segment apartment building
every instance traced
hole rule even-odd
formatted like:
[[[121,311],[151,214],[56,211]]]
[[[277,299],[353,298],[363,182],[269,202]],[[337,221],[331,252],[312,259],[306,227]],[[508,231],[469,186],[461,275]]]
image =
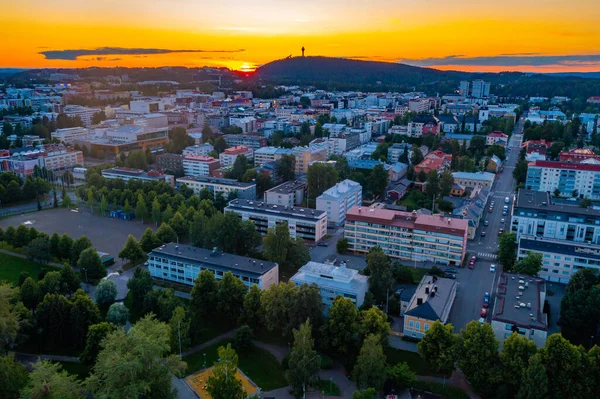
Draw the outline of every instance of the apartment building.
[[[380,246],[387,255],[396,259],[418,261],[429,261],[446,265],[460,265],[465,255],[468,230],[468,220],[449,218],[438,215],[428,215],[385,209],[363,208],[357,205],[349,210],[346,216],[344,235],[349,244],[349,251],[366,254],[373,246]]]
[[[293,151],[290,149],[281,148],[269,146],[270,147],[262,147],[254,152],[254,159],[255,165],[261,165],[281,159],[283,155],[293,155]]]
[[[241,199],[237,199],[229,202],[229,205],[225,208],[224,212],[234,212],[240,216],[243,220],[249,220],[254,223],[258,232],[262,235],[266,235],[269,228],[273,228],[277,225],[283,223],[287,223],[291,237],[304,239],[310,241],[316,242],[322,239],[327,233],[327,217],[325,212],[307,208],[293,207],[278,205],[273,205],[263,202]]]
[[[435,276],[425,275],[420,282],[413,295],[404,312],[404,332],[405,336],[421,339],[429,329],[433,323],[439,320],[443,324],[447,323],[448,319],[456,294],[458,283],[454,280]]]
[[[545,346],[548,330],[548,317],[543,311],[544,302],[546,298],[546,283],[544,279],[508,273],[501,273],[498,283],[497,298],[493,311],[491,326],[494,331],[496,338],[501,344],[515,332],[533,341],[538,348]]]
[[[566,151],[562,151],[559,155],[560,162],[564,162],[579,163],[590,160],[595,160],[600,162],[600,155],[596,155],[592,148],[574,148]]]
[[[542,161],[537,161],[529,163],[525,187],[537,191],[547,191],[552,193],[558,188],[561,196],[570,197],[576,196],[580,198],[600,199],[600,165],[596,164],[576,163]]]
[[[102,170],[102,177],[109,179],[120,179],[126,181],[130,180],[151,181],[162,181],[171,182],[172,176],[166,175],[161,171],[152,171],[146,172],[140,169],[135,169],[123,167],[117,167],[113,168]]]
[[[82,127],[74,127],[72,128],[55,129],[57,130],[51,133],[51,138],[58,140],[63,143],[68,144],[73,144],[74,140],[78,138],[86,137],[90,135],[89,129]]]
[[[226,198],[230,195],[234,195],[238,198],[248,199],[252,200],[256,199],[256,184],[239,182],[234,179],[217,178],[202,176],[186,176],[176,179],[176,182],[178,187],[184,184],[188,187],[194,190],[195,195],[199,195],[201,190],[205,188],[209,190],[215,196],[220,192],[224,194]]]
[[[302,205],[304,200],[308,184],[304,181],[295,180],[293,181],[289,181],[268,190],[264,192],[264,202],[273,205],[280,205],[292,207]]]
[[[358,307],[362,306],[365,295],[369,287],[367,276],[362,275],[356,270],[347,268],[345,263],[338,267],[334,265],[314,262],[310,261],[299,269],[289,280],[298,286],[305,284],[309,285],[314,284],[318,286],[321,296],[322,302],[326,309],[330,308],[337,296],[341,296],[352,301]]]
[[[0,172],[12,172],[24,179],[33,174],[35,166],[42,168],[44,167],[50,170],[58,171],[72,168],[83,163],[83,152],[66,148],[62,146],[50,145],[46,145],[42,149],[28,150],[12,153],[14,154],[0,159]]]
[[[362,204],[362,186],[358,183],[352,180],[346,179],[327,190],[316,199],[316,209],[327,212],[327,219],[329,223],[339,226],[344,225],[346,218],[346,213],[354,206]]]
[[[254,151],[248,147],[242,146],[235,147],[231,147],[226,149],[221,153],[219,155],[219,159],[221,167],[233,166],[238,156],[244,155],[248,161],[253,161],[254,157]]]
[[[262,147],[267,146],[267,138],[263,136],[243,134],[229,134],[223,136],[224,140],[230,147],[243,146],[247,147],[255,151]]]
[[[471,95],[475,98],[485,98],[489,97],[490,93],[490,82],[486,82],[482,80],[474,80],[472,83]]]
[[[452,174],[455,183],[467,188],[475,189],[480,188],[491,188],[493,184],[495,176],[493,173],[485,172],[454,172]]]
[[[148,255],[148,270],[153,278],[165,281],[193,286],[194,281],[202,270],[208,270],[212,272],[217,280],[221,280],[226,272],[230,272],[248,287],[255,285],[264,290],[279,282],[279,269],[277,263],[250,258],[221,252],[215,249],[211,250],[187,245],[168,243],[152,250]]]
[[[297,147],[293,148],[293,154],[295,157],[295,174],[306,174],[311,163],[316,162],[323,161],[327,161],[327,147],[320,145],[314,145],[307,147]]]
[[[68,116],[72,118],[79,117],[85,126],[92,125],[92,118],[95,113],[99,111],[98,109],[90,108],[77,105],[66,105],[63,109],[63,113]]]
[[[207,156],[215,149],[212,145],[208,143],[204,143],[186,147],[182,152],[183,157],[184,156],[194,155],[201,156]]]
[[[504,147],[505,147],[508,141],[508,136],[502,132],[498,131],[496,131],[489,133],[486,137],[486,145],[489,146],[496,144],[500,145]]]
[[[190,155],[183,158],[183,171],[185,176],[211,176],[213,171],[220,167],[220,161],[216,159],[209,156],[202,156]]]
[[[156,156],[156,165],[159,170],[166,170],[172,172],[172,173],[183,174],[183,164],[184,156],[180,154],[164,153],[166,154],[160,154]]]

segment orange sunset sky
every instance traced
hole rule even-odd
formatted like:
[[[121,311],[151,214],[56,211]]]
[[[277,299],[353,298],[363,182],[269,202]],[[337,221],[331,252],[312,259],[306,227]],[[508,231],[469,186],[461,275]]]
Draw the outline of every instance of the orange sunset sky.
[[[193,67],[208,65],[248,70],[272,60],[300,54],[300,48],[305,45],[307,54],[406,63],[437,68],[476,71],[501,71],[506,70],[552,72],[575,71],[600,71],[600,0],[293,0],[118,0],[2,0],[0,23],[4,34],[0,44],[0,67],[53,67],[126,66],[130,67],[175,65]]]

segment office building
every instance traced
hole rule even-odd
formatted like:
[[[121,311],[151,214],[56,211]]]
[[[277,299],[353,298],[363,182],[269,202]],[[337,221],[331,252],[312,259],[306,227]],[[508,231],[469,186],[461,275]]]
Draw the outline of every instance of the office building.
[[[428,261],[446,265],[460,265],[465,255],[468,230],[468,221],[454,218],[447,218],[440,215],[429,215],[386,209],[363,208],[357,205],[349,210],[346,216],[344,235],[349,244],[349,251],[366,254],[372,247],[379,246],[390,257],[403,260]]]
[[[172,184],[172,176],[166,175],[161,171],[152,171],[146,172],[140,169],[135,169],[123,167],[117,167],[113,168],[107,169],[102,170],[102,177],[109,179],[120,179],[126,181],[130,180],[151,181],[164,181],[168,182]]]
[[[55,129],[57,130],[51,133],[51,138],[54,140],[58,140],[63,143],[68,144],[72,144],[75,139],[88,137],[91,134],[87,128],[79,127],[74,127],[72,128]]]
[[[491,325],[494,331],[496,338],[501,344],[515,332],[531,340],[540,348],[545,345],[548,329],[548,317],[543,311],[544,302],[546,298],[546,283],[544,279],[508,273],[502,273],[499,278],[496,302],[493,311]]]
[[[303,181],[295,180],[293,181],[289,181],[268,190],[264,192],[264,202],[273,205],[280,205],[292,207],[297,206],[301,206],[304,200],[307,188],[307,182]]]
[[[209,156],[202,156],[190,155],[183,158],[183,171],[185,176],[211,176],[213,171],[220,167],[220,162],[216,159]]]
[[[262,235],[266,235],[269,228],[273,228],[280,223],[287,223],[291,237],[296,238],[301,238],[310,241],[316,242],[322,239],[327,233],[327,218],[325,212],[307,208],[293,207],[278,205],[273,205],[262,202],[241,199],[237,199],[229,202],[229,205],[225,208],[224,212],[234,212],[240,216],[243,220],[249,220],[254,223],[258,232]]]
[[[537,161],[529,163],[525,187],[537,191],[547,191],[553,193],[557,188],[561,196],[570,197],[589,198],[595,200],[600,199],[600,165],[596,164],[576,163],[542,161]]]
[[[168,127],[160,128],[151,127],[140,124],[127,124],[115,127],[106,127],[94,129],[92,138],[75,138],[73,142],[81,147],[85,147],[90,151],[96,151],[115,156],[123,152],[127,152],[135,150],[153,150],[162,148],[169,142],[168,131]]]
[[[494,181],[495,175],[491,173],[487,172],[454,172],[452,174],[455,183],[460,185],[466,188],[474,189],[479,188],[491,188]]]
[[[271,262],[225,253],[215,249],[211,250],[187,245],[168,243],[152,250],[148,255],[148,270],[153,278],[165,281],[193,286],[194,281],[202,270],[208,270],[214,274],[217,280],[221,280],[226,272],[230,272],[248,287],[255,285],[264,290],[279,282],[279,269],[277,263]]]
[[[256,199],[256,184],[239,182],[234,179],[217,178],[201,176],[186,176],[176,179],[177,186],[184,184],[188,187],[194,190],[195,195],[199,195],[201,190],[205,188],[209,190],[215,196],[220,192],[224,194],[226,198],[230,195],[234,195],[238,198],[248,199],[252,200]]]
[[[238,156],[242,155],[246,157],[249,162],[253,161],[254,157],[254,151],[248,147],[242,146],[235,147],[231,147],[224,150],[219,156],[220,165],[223,167],[233,166]]]
[[[228,134],[223,136],[224,139],[228,146],[232,147],[241,146],[245,146],[255,151],[262,147],[267,146],[267,138],[263,136],[243,134]]]
[[[290,279],[296,286],[316,284],[320,291],[322,302],[326,309],[330,308],[337,296],[341,296],[352,301],[358,307],[362,306],[364,301],[364,297],[369,287],[367,276],[362,275],[356,270],[350,269],[344,264],[338,267],[334,265],[314,262],[310,261],[299,269]]]
[[[327,190],[316,199],[316,209],[327,212],[327,219],[329,223],[340,226],[344,224],[346,219],[346,213],[354,206],[362,204],[362,187],[359,183],[346,179]]]
[[[413,338],[421,339],[430,328],[432,324],[438,321],[446,325],[456,295],[457,283],[455,280],[433,276],[424,275],[409,303],[404,311],[404,335]]]

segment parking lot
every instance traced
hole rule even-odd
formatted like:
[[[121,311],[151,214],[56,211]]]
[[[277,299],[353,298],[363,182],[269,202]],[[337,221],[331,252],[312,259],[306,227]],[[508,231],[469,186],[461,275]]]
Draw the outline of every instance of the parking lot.
[[[59,208],[10,217],[0,221],[0,227],[4,230],[11,225],[15,227],[26,222],[31,222],[30,226],[49,235],[56,233],[61,234],[66,233],[75,239],[85,235],[91,240],[94,246],[98,251],[110,253],[118,261],[117,255],[124,245],[128,235],[131,234],[139,240],[147,227],[153,227],[149,224],[143,224],[137,221],[125,221],[94,215],[84,211],[75,212]]]

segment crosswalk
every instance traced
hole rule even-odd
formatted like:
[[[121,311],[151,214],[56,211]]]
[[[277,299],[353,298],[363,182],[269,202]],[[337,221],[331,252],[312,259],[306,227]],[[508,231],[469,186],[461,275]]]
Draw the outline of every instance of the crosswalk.
[[[483,253],[479,252],[478,254],[477,252],[477,256],[481,258],[493,259],[497,259],[497,255],[496,254],[488,253]]]

